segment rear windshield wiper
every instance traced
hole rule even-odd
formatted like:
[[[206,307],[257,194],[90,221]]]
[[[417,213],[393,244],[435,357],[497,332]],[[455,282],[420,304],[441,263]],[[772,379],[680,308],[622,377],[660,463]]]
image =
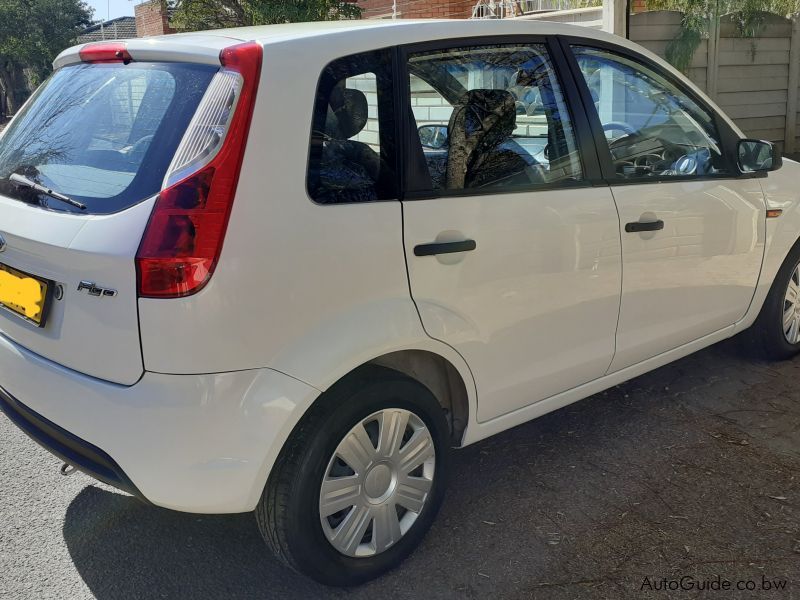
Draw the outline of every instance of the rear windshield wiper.
[[[79,202],[65,195],[58,193],[51,189],[39,184],[32,180],[18,173],[14,173],[10,175],[9,180],[17,186],[30,188],[37,192],[58,200],[80,209],[80,210],[84,210],[87,208],[85,204]]]

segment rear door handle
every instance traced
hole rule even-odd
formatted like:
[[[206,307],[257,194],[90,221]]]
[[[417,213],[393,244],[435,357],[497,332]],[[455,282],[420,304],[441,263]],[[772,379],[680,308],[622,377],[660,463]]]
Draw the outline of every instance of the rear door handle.
[[[656,231],[664,229],[664,220],[655,220],[657,221],[643,222],[633,222],[625,224],[625,231],[630,233],[635,232],[643,232]]]
[[[414,252],[415,256],[427,256],[451,253],[463,252],[475,250],[477,243],[473,240],[468,240],[449,242],[422,244],[414,247]]]

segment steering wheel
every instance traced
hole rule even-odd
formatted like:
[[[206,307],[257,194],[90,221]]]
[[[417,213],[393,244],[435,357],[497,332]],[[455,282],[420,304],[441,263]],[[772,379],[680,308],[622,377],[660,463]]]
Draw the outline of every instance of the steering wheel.
[[[602,125],[602,129],[604,132],[617,131],[621,131],[628,135],[634,135],[638,132],[631,126],[626,123],[622,122],[609,122]]]

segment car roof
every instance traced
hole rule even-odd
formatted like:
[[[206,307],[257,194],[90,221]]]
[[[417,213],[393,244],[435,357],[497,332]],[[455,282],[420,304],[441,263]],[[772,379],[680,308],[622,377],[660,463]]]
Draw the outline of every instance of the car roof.
[[[379,41],[375,48],[452,38],[515,35],[556,35],[582,37],[630,45],[626,39],[586,27],[551,22],[516,19],[469,20],[465,19],[406,19],[378,20],[345,20],[281,24],[210,30],[122,40],[136,60],[157,60],[158,55],[170,55],[173,59],[197,62],[218,63],[219,51],[224,47],[243,42],[254,41],[263,45],[318,42],[333,51],[339,39],[345,45],[362,41],[370,45],[373,40]],[[56,68],[78,61],[80,45],[64,50],[53,63]]]
[[[405,38],[415,39],[420,36],[411,33],[424,29],[427,37],[434,39],[445,38],[517,34],[538,35],[568,35],[613,40],[622,39],[601,31],[580,26],[537,20],[507,19],[474,20],[468,19],[366,19],[293,23],[234,28],[197,32],[202,35],[216,35],[244,41],[257,41],[263,44],[346,33],[350,35],[365,35],[378,30],[387,37],[387,45],[406,44]],[[195,33],[177,34],[171,37],[191,36]]]
[[[264,46],[302,42],[300,51],[330,54],[332,58],[352,53],[353,46],[376,49],[400,45],[451,39],[517,35],[552,36],[574,37],[611,43],[634,51],[648,58],[679,78],[699,96],[716,109],[736,132],[741,133],[737,126],[695,85],[663,59],[628,39],[584,26],[518,18],[512,19],[376,19],[306,22],[211,30],[132,39],[122,41],[136,61],[163,60],[167,55],[172,60],[198,62],[219,65],[219,54],[222,49],[238,43],[253,41]],[[80,44],[64,51],[54,61],[55,69],[79,61]]]

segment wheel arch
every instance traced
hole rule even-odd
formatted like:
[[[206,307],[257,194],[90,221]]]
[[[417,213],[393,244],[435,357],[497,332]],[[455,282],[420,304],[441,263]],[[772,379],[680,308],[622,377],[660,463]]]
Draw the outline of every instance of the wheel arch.
[[[297,416],[297,424],[317,405],[344,384],[358,378],[361,374],[368,375],[371,367],[377,366],[391,369],[403,374],[425,386],[432,394],[444,412],[450,431],[451,444],[455,447],[461,446],[471,419],[477,414],[475,388],[471,373],[464,362],[453,360],[461,357],[452,350],[453,357],[434,349],[415,346],[396,349],[380,354],[349,368],[337,377],[329,379],[330,383],[320,388],[321,394]]]
[[[249,495],[249,506],[254,507],[262,493],[276,462],[293,434],[302,423],[305,416],[328,397],[330,392],[341,383],[374,365],[393,369],[406,375],[426,386],[434,396],[443,410],[450,429],[451,444],[456,448],[463,445],[470,427],[475,425],[477,410],[476,388],[471,372],[460,354],[448,346],[428,337],[415,344],[374,353],[373,356],[338,369],[338,374],[328,373],[312,390],[305,398],[289,401],[292,417],[285,422],[269,444],[259,471],[261,475],[254,483]]]
[[[455,446],[460,446],[469,421],[469,397],[466,383],[457,369],[450,361],[438,354],[425,350],[408,349],[388,353],[375,358],[356,370],[369,365],[377,365],[393,369],[404,374],[425,386],[434,396],[443,410],[450,430],[451,443]]]

